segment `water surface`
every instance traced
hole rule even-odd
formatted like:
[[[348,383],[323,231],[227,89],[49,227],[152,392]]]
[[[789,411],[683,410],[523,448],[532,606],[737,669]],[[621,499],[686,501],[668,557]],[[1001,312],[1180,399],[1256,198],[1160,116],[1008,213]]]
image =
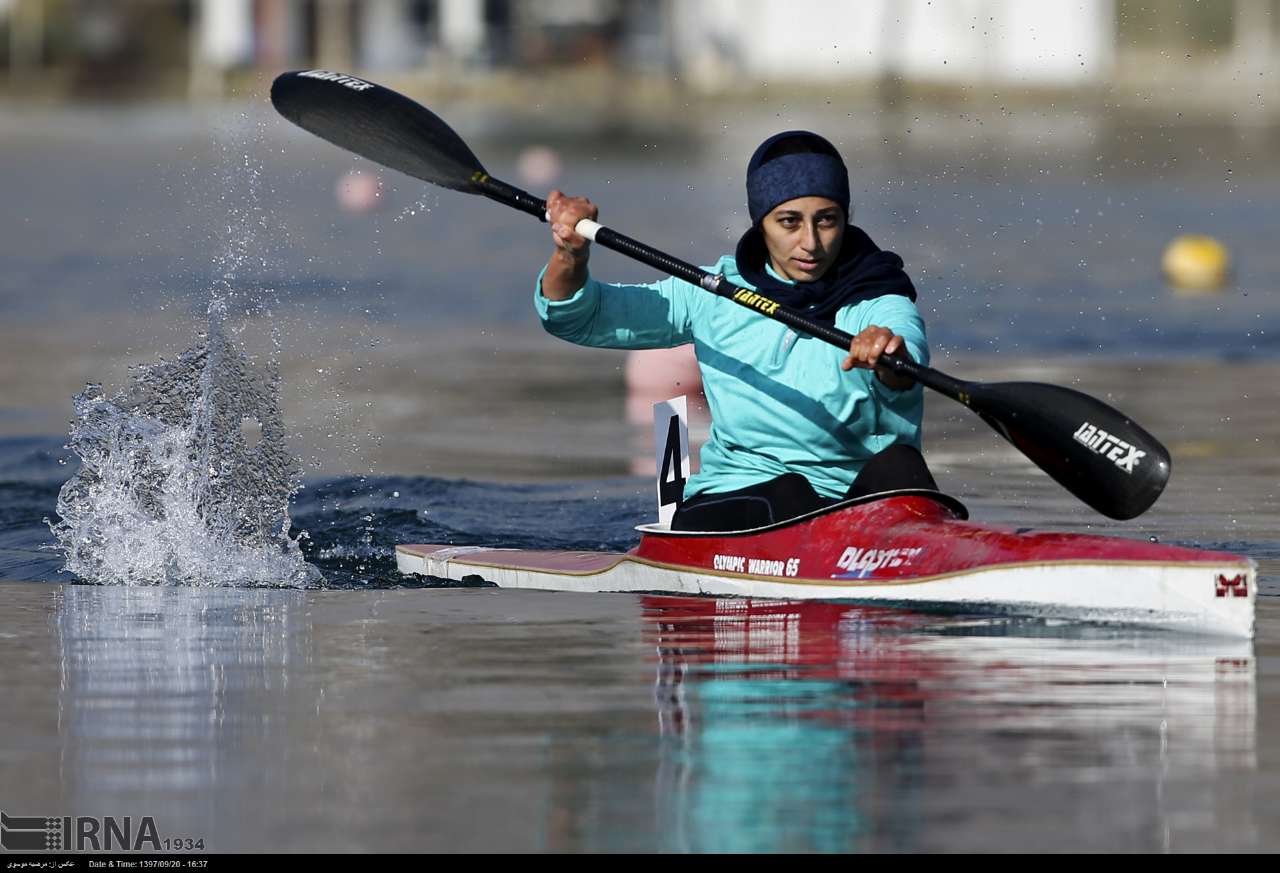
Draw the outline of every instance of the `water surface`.
[[[152,815],[165,835],[203,837],[214,850],[395,851],[399,850],[922,851],[1206,851],[1275,848],[1275,756],[1265,738],[1278,683],[1274,646],[979,618],[941,618],[828,604],[470,590],[373,592],[59,586],[0,584],[9,613],[1,643],[11,704],[0,717],[5,741],[3,807],[34,813]],[[1276,616],[1269,602],[1263,610],[1263,639],[1275,639]]]
[[[556,343],[533,324],[529,298],[546,231],[499,207],[387,176],[384,210],[359,216],[334,209],[333,184],[358,163],[287,128],[261,108],[197,117],[175,108],[6,115],[0,184],[8,197],[0,248],[0,580],[0,809],[19,815],[153,815],[164,836],[203,837],[212,850],[1269,851],[1277,850],[1280,596],[1280,363],[1276,363],[1280,262],[1269,223],[1280,185],[1267,134],[1146,128],[1066,111],[1017,120],[936,110],[918,117],[720,111],[651,139],[565,141],[565,186],[595,196],[617,227],[700,263],[727,251],[743,223],[740,171],[753,144],[779,126],[821,126],[853,154],[856,220],[905,259],[919,286],[938,365],[964,378],[1040,380],[1075,386],[1125,409],[1171,447],[1175,476],[1157,507],[1134,523],[1111,523],[1081,507],[965,411],[939,398],[928,401],[925,451],[940,483],[983,521],[1147,538],[1247,553],[1261,564],[1258,639],[1253,644],[1110,627],[812,604],[437,588],[396,575],[391,550],[404,541],[573,549],[628,549],[653,508],[644,423],[629,417],[622,357]],[[290,579],[195,578],[180,586],[95,586],[65,575],[47,523],[76,462],[63,447],[74,396],[90,381],[120,389],[134,367],[200,342],[214,291],[234,302],[226,325],[247,358],[278,367],[285,441],[304,474],[288,512],[304,558],[324,576],[323,587],[279,588]],[[1177,297],[1155,271],[1163,243],[1185,229],[1219,233],[1237,255],[1234,285],[1221,297]],[[495,173],[511,177],[522,134],[465,114],[456,119]],[[648,277],[604,252],[594,263],[607,278]]]

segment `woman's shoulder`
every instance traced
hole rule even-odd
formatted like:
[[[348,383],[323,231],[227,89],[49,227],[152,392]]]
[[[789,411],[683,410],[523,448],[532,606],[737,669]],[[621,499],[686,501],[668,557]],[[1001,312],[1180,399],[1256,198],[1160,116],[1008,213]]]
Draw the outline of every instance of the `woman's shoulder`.
[[[699,266],[700,269],[714,275],[723,275],[732,282],[740,278],[734,257],[728,254],[721,256],[715,264]],[[663,286],[670,288],[683,286],[687,289],[701,291],[700,285],[675,276],[667,275],[657,281],[654,285]]]
[[[734,253],[725,253],[714,264],[706,268],[710,271],[717,272],[722,272],[730,270],[737,275],[738,271],[736,259]]]
[[[837,326],[844,330],[856,333],[870,324],[883,322],[885,320],[918,322],[923,326],[923,318],[915,302],[905,295],[891,293],[863,300],[851,305],[843,307],[837,314]]]
[[[720,299],[697,284],[675,276],[666,276],[654,285],[665,294],[683,294],[700,308],[706,304]],[[744,284],[738,271],[735,259],[732,255],[724,255],[713,264],[700,266],[701,269],[713,275],[722,275],[729,281],[735,284]]]
[[[732,254],[723,254],[715,264],[704,268],[709,272],[718,275],[722,275],[729,281],[740,285],[745,284],[737,264],[736,257]]]

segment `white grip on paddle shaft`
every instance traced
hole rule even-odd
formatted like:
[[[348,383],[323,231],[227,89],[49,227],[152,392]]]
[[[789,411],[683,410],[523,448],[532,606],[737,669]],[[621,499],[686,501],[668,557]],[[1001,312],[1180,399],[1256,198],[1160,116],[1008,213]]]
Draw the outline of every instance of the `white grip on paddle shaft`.
[[[596,235],[603,226],[597,222],[590,219],[581,219],[575,226],[575,231],[580,235],[593,242],[596,240]],[[546,220],[550,222],[550,213],[546,212]]]
[[[595,241],[597,233],[603,226],[595,221],[588,219],[581,219],[575,227],[575,231],[580,235],[593,242]]]

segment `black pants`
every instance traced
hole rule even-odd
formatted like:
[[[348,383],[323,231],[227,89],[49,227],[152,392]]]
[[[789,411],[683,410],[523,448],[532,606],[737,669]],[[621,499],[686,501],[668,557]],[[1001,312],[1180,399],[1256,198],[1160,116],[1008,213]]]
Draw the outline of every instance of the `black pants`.
[[[819,495],[805,477],[797,473],[788,473],[765,482],[730,492],[701,494],[684,503],[676,512],[671,527],[675,530],[704,531],[733,531],[760,527],[808,513],[840,501]],[[885,491],[905,489],[938,489],[920,452],[907,444],[893,444],[868,460],[843,499],[847,500]]]

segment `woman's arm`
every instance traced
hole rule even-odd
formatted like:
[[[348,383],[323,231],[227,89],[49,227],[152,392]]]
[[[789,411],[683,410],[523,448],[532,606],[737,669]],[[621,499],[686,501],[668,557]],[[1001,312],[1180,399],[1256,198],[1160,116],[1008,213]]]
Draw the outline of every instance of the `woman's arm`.
[[[552,190],[547,201],[555,248],[534,289],[534,306],[547,332],[576,344],[595,347],[631,349],[665,348],[693,341],[693,314],[705,292],[672,276],[651,284],[603,284],[588,274],[589,242],[573,230],[579,220],[598,217],[598,209],[587,198],[574,198]]]
[[[542,278],[541,291],[548,300],[567,300],[584,286],[588,277],[589,241],[573,230],[582,218],[598,219],[598,208],[587,198],[569,197],[553,189],[548,196],[547,203],[554,249]]]

